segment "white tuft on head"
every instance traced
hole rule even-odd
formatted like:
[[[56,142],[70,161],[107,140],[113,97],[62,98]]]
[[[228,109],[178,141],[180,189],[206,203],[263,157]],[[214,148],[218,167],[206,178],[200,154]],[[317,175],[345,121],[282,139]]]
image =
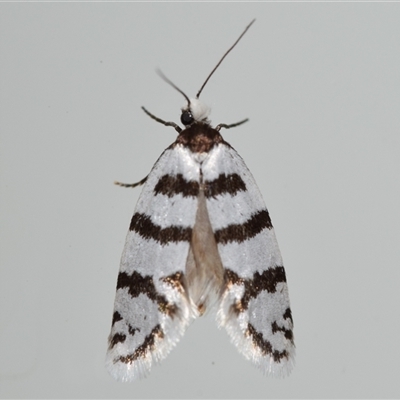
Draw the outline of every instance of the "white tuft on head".
[[[211,111],[211,109],[205,104],[198,99],[192,99],[194,98],[190,99],[190,110],[193,117],[195,121],[202,122],[200,121],[206,122]],[[187,106],[182,109],[187,111],[188,107]]]

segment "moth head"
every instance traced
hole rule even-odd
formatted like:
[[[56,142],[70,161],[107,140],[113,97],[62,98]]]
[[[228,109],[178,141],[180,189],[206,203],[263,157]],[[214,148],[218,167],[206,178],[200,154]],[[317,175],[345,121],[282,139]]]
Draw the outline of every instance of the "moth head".
[[[209,107],[197,98],[193,98],[182,108],[181,121],[184,126],[188,126],[195,122],[204,122],[209,123],[208,117],[211,111]]]

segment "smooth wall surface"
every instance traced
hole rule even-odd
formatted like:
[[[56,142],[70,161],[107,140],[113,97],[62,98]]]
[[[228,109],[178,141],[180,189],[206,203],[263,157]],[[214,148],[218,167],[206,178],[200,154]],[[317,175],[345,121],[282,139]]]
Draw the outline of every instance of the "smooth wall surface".
[[[275,398],[396,397],[400,395],[399,371],[400,191],[400,4],[393,3],[37,3],[1,3],[0,8],[0,172],[1,176],[0,397],[192,398],[197,397]],[[257,21],[204,88],[202,99],[212,107],[212,124],[231,123],[247,117],[251,120],[241,127],[221,132],[245,159],[264,196],[277,233],[286,268],[295,326],[297,365],[289,379],[266,378],[237,352],[225,332],[217,329],[211,315],[194,323],[174,351],[145,380],[130,384],[115,383],[103,367],[111,319],[117,274],[125,236],[140,189],[125,189],[114,186],[112,181],[135,182],[145,177],[162,151],[175,140],[176,132],[151,120],[139,108],[143,105],[162,119],[178,122],[184,98],[154,74],[156,66],[189,95],[193,97],[213,67],[254,16]]]

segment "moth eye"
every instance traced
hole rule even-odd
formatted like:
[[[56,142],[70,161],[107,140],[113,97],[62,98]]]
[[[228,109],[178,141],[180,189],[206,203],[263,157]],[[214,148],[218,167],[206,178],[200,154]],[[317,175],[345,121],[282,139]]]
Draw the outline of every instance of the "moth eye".
[[[194,118],[190,110],[183,110],[181,116],[181,120],[182,124],[186,126],[191,124],[194,122]]]

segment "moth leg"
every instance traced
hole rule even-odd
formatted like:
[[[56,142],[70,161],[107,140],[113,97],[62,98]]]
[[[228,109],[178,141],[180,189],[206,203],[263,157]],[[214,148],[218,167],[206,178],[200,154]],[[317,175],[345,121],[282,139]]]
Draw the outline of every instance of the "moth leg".
[[[249,119],[247,118],[243,120],[236,123],[230,124],[218,124],[215,129],[218,131],[220,131],[221,128],[225,128],[227,129],[238,126],[248,121]]]
[[[144,184],[146,181],[148,177],[147,175],[146,177],[141,180],[141,181],[134,183],[130,184],[118,182],[119,181],[114,181],[114,184],[123,187],[128,187],[133,188]]]

